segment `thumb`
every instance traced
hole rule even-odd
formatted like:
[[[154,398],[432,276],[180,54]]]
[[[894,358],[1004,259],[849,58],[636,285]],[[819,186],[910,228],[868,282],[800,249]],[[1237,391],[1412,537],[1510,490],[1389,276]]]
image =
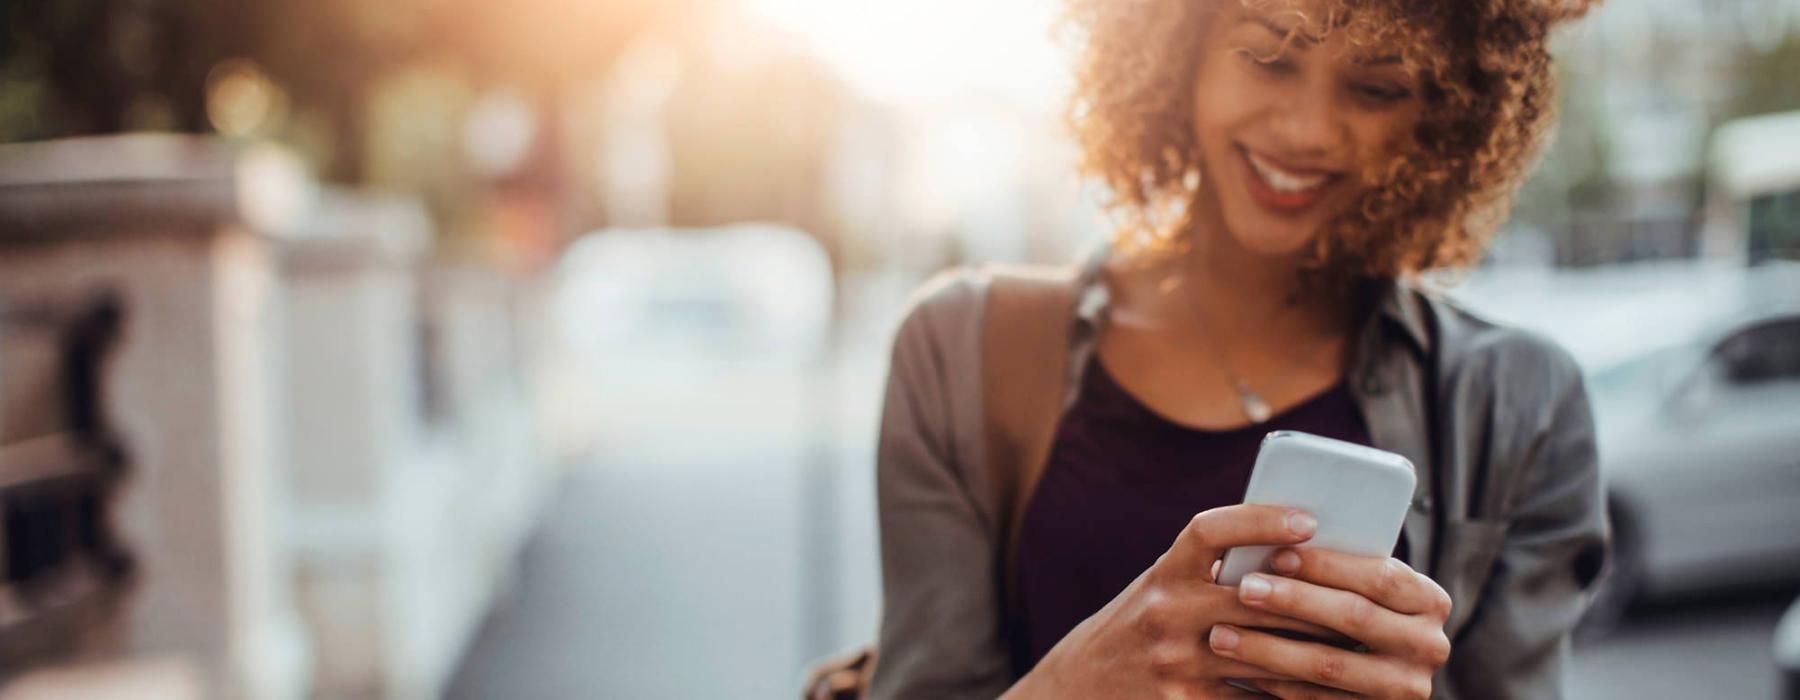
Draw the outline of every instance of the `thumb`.
[[[1227,549],[1243,546],[1288,546],[1301,543],[1310,538],[1316,528],[1316,521],[1306,512],[1281,506],[1242,504],[1208,510],[1193,517],[1177,536],[1175,542],[1156,564],[1161,573],[1178,577],[1212,581],[1215,565]]]

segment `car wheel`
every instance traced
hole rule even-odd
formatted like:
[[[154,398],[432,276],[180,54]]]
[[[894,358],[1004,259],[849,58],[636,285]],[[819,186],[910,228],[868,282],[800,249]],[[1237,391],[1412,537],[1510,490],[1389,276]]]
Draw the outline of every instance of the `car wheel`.
[[[1605,637],[1619,626],[1641,589],[1643,572],[1643,546],[1640,529],[1632,510],[1615,499],[1609,501],[1608,511],[1612,534],[1611,559],[1576,631],[1576,638],[1581,641],[1590,641]]]

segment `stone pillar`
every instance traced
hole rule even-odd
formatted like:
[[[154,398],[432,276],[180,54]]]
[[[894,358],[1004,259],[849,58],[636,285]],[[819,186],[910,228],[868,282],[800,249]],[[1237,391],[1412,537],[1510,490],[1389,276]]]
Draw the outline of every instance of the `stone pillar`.
[[[542,472],[533,442],[531,413],[523,400],[515,329],[515,298],[507,278],[486,267],[433,267],[423,260],[432,233],[426,215],[415,201],[333,192],[322,198],[307,223],[281,245],[281,293],[286,311],[284,362],[289,398],[286,405],[295,512],[292,534],[300,603],[317,651],[316,691],[331,698],[434,698],[439,696],[514,564],[541,490]]]
[[[166,135],[131,135],[0,146],[0,299],[52,304],[108,291],[120,300],[122,340],[103,377],[104,410],[123,448],[125,472],[113,507],[114,528],[136,562],[134,591],[113,620],[119,646],[107,655],[174,658],[192,670],[207,697],[284,698],[304,695],[308,656],[292,602],[289,563],[279,540],[284,513],[274,413],[278,392],[271,352],[275,329],[269,236],[308,201],[308,183],[295,163],[278,152],[236,148],[211,139]]]
[[[434,621],[411,613],[432,601],[406,602],[407,591],[395,584],[411,575],[404,554],[415,545],[404,538],[406,505],[423,501],[448,475],[424,453],[418,265],[430,238],[429,220],[417,202],[332,193],[322,199],[300,234],[282,245],[282,287],[286,311],[285,374],[289,389],[287,408],[295,513],[291,534],[301,605],[318,652],[317,691],[333,698],[432,697],[438,674],[421,672],[408,660]]]

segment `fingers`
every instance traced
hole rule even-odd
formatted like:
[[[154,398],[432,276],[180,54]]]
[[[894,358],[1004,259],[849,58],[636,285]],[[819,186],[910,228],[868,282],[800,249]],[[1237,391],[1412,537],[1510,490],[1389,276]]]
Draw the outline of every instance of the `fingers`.
[[[1240,599],[1238,589],[1208,584],[1163,587],[1156,594],[1146,598],[1136,616],[1136,625],[1146,637],[1157,639],[1201,640],[1213,624],[1221,622],[1248,627],[1278,629],[1320,638],[1335,638],[1340,636],[1336,631],[1316,623],[1245,605]]]
[[[1149,643],[1145,650],[1150,669],[1160,678],[1178,681],[1203,681],[1224,677],[1273,679],[1278,677],[1267,670],[1242,661],[1220,657],[1208,647],[1205,629],[1183,634],[1166,634]]]
[[[1349,699],[1356,698],[1356,695],[1335,689],[1297,681],[1267,680],[1257,680],[1250,682],[1265,694],[1282,700]]]
[[[1318,525],[1311,515],[1291,508],[1264,505],[1240,504],[1208,510],[1193,517],[1155,566],[1159,573],[1180,577],[1209,581],[1212,567],[1226,549],[1241,546],[1276,546],[1300,544],[1310,538]]]
[[[1166,592],[1150,596],[1133,617],[1133,625],[1142,636],[1151,666],[1163,678],[1202,681],[1208,678],[1276,678],[1268,671],[1243,662],[1219,657],[1208,648],[1207,637],[1212,627],[1219,623],[1269,630],[1276,635],[1296,633],[1321,638],[1342,638],[1337,633],[1318,625],[1269,612],[1248,608],[1238,601],[1236,589],[1200,583],[1179,594]]]
[[[1348,637],[1338,631],[1314,622],[1268,611],[1245,607],[1240,603],[1238,609],[1228,611],[1221,615],[1219,621],[1240,626],[1270,630],[1279,630],[1315,638],[1326,643],[1331,643],[1344,640]]]
[[[1356,653],[1314,643],[1289,640],[1252,630],[1219,624],[1209,636],[1210,649],[1223,658],[1244,661],[1273,673],[1308,683],[1362,695],[1427,699],[1430,693],[1430,675],[1416,672],[1386,657]]]
[[[1152,654],[1152,670],[1165,679],[1177,679],[1181,682],[1205,682],[1209,679],[1232,678],[1251,680],[1284,680],[1280,676],[1266,669],[1241,660],[1220,657],[1209,650],[1202,644],[1195,646],[1193,656],[1184,655],[1176,659],[1168,659]],[[1202,660],[1198,655],[1205,655],[1212,658]]]
[[[1397,559],[1355,556],[1327,550],[1306,548],[1290,548],[1277,552],[1270,564],[1278,573],[1331,588],[1354,592],[1390,610],[1410,615],[1427,615],[1441,621],[1448,618],[1452,602],[1444,590],[1428,577],[1415,571]]]
[[[1449,644],[1438,621],[1427,617],[1406,615],[1386,608],[1357,593],[1298,580],[1252,573],[1246,577],[1239,589],[1239,597],[1246,606],[1322,625],[1366,644],[1379,652],[1397,655],[1436,666],[1442,664],[1449,654]]]

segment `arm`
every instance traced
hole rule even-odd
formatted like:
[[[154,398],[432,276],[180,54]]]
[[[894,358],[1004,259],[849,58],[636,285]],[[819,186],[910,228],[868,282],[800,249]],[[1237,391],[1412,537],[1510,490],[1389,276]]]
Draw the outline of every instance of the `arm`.
[[[1211,568],[1228,547],[1297,545],[1310,537],[1314,522],[1282,507],[1239,505],[1198,514],[1163,556],[1121,594],[1071,632],[1012,690],[1013,670],[1000,630],[1001,612],[995,508],[985,492],[979,429],[956,428],[980,423],[981,290],[964,277],[941,286],[914,309],[902,326],[893,355],[878,454],[878,481],[885,605],[871,698],[900,698],[1087,697],[1219,696],[1238,692],[1222,683],[1229,678],[1287,678],[1208,652],[1203,638],[1215,624],[1280,628],[1311,634],[1325,633],[1322,627],[1247,608],[1237,601],[1235,589],[1212,584]]]
[[[979,357],[978,338],[980,294],[973,280],[958,278],[937,283],[902,323],[893,351],[877,452],[877,482],[884,597],[878,659],[870,691],[871,698],[994,698],[1011,684],[1011,666],[999,633],[996,537],[974,488],[966,455],[953,433],[955,411],[980,408],[958,405],[950,390],[972,378],[952,376],[966,370],[955,363]]]
[[[1570,637],[1584,610],[1587,594],[1602,566],[1608,539],[1591,412],[1584,386],[1572,361],[1560,353],[1550,365],[1555,389],[1522,465],[1506,537],[1473,617],[1454,641],[1448,672],[1438,685],[1455,698],[1552,698],[1564,695],[1564,676],[1570,655]]]

